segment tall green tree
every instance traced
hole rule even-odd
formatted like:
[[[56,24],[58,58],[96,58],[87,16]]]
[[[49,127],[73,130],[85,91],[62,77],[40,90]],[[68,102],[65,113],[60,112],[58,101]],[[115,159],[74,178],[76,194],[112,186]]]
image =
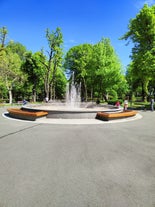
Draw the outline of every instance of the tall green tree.
[[[80,81],[82,84],[82,95],[83,93],[86,101],[88,96],[92,99],[94,96],[94,94],[98,94],[98,98],[102,98],[104,93],[106,97],[106,95],[115,91],[116,95],[118,91],[121,92],[126,90],[126,82],[124,77],[123,77],[121,64],[115,52],[113,47],[111,45],[110,40],[106,38],[102,38],[100,42],[94,45],[84,44],[71,48],[66,55],[65,60],[65,65],[64,63],[65,68],[71,72],[74,72],[75,76],[75,81],[79,83]]]
[[[0,73],[1,79],[3,82],[3,89],[4,87],[7,89],[9,96],[9,103],[12,103],[13,96],[12,92],[14,87],[15,87],[20,84],[20,82],[22,79],[23,75],[20,69],[21,65],[21,60],[18,54],[9,47],[9,43],[6,43],[6,42],[8,31],[6,27],[2,27],[1,29],[0,27]]]
[[[64,65],[67,70],[69,70],[69,73],[73,73],[74,71],[75,80],[79,85],[81,82],[82,91],[82,95],[85,99],[87,102],[87,80],[89,73],[88,71],[90,66],[90,61],[92,58],[92,45],[88,44],[83,44],[76,46],[70,49],[67,53],[65,59],[65,63]]]
[[[66,88],[67,80],[63,70],[61,70],[63,69],[59,67],[57,70],[55,78],[54,90],[54,94],[53,95],[54,99],[64,99],[65,97],[66,92]]]
[[[46,97],[51,98],[52,100],[53,96],[53,90],[55,87],[55,82],[56,72],[59,66],[60,68],[62,60],[62,54],[63,56],[62,50],[63,36],[60,28],[56,28],[56,31],[49,32],[51,31],[48,28],[46,31],[46,36],[49,48],[49,49],[47,52],[47,62],[43,62],[43,64],[45,68],[46,73],[45,76],[45,89]]]
[[[133,75],[138,76],[141,82],[142,88],[142,94],[144,102],[147,98],[148,94],[148,86],[149,82],[155,75],[155,5],[150,7],[149,6],[145,4],[144,6],[136,16],[135,18],[131,19],[129,24],[128,27],[128,32],[120,39],[130,40],[132,41],[134,45],[132,49],[132,56],[131,54],[132,61],[132,65]]]
[[[9,97],[9,103],[11,104],[13,99],[12,92],[14,87],[21,81],[22,81],[22,75],[23,75],[20,69],[21,65],[21,61],[19,57],[16,53],[11,53],[13,52],[8,49],[7,48],[1,57],[0,64],[1,77],[4,79],[5,85],[8,91]]]
[[[94,56],[96,72],[96,77],[98,81],[96,85],[97,88],[98,86],[98,95],[100,98],[103,94],[105,98],[105,100],[107,96],[108,98],[108,94],[117,94],[119,89],[121,88],[126,84],[124,78],[123,80],[122,67],[120,61],[114,49],[111,44],[110,40],[107,38],[102,38],[100,42],[98,44],[94,45],[94,49],[95,51]],[[120,84],[121,81],[121,86]]]
[[[40,92],[43,92],[44,79],[45,73],[43,65],[42,66],[41,61],[46,61],[45,57],[44,56],[43,57],[41,52],[37,52],[33,54],[31,51],[29,51],[25,53],[25,59],[22,64],[22,71],[26,74],[27,78],[28,85],[26,82],[25,86],[30,92],[32,99],[33,102],[36,102],[37,98],[37,94],[38,96]],[[42,91],[41,89],[42,87]]]

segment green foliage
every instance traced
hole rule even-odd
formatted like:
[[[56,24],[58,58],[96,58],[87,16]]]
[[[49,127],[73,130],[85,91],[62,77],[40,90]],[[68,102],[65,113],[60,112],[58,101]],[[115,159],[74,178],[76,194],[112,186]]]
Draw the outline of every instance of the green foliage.
[[[57,71],[56,77],[55,90],[55,95],[56,99],[63,99],[65,98],[66,88],[67,80],[63,71],[61,71],[63,70],[59,68]]]
[[[11,41],[7,44],[6,48],[8,48],[13,52],[11,53],[15,53],[20,57],[21,61],[25,61],[24,60],[25,55],[24,57],[25,52],[27,52],[26,47],[22,45],[22,44],[18,42]]]
[[[3,99],[1,100],[6,99],[8,98],[8,93],[5,83],[4,79],[0,76],[0,99]]]
[[[8,33],[8,31],[6,27],[2,27],[1,29],[0,27],[0,51],[5,47],[5,43],[6,37]]]
[[[70,74],[74,72],[75,80],[77,83],[81,83],[82,91],[82,97],[84,97],[86,101],[87,99],[87,83],[90,79],[90,75],[92,76],[91,72],[90,74],[91,68],[91,62],[93,53],[93,49],[92,45],[88,44],[81,44],[83,45],[76,46],[70,49],[67,53],[65,59],[64,67],[66,68],[66,72],[67,72]]]
[[[113,90],[109,90],[108,92],[108,96],[109,98],[112,97],[112,99],[117,100],[118,99],[118,95],[116,91],[112,89]]]
[[[45,75],[44,83],[46,96],[47,97],[51,96],[50,99],[54,98],[55,100],[55,93],[56,75],[57,71],[60,66],[61,68],[62,60],[62,54],[63,56],[62,50],[63,36],[60,28],[58,27],[57,26],[56,31],[49,32],[51,31],[48,28],[46,31],[46,36],[49,48],[48,55],[48,61],[46,62],[42,62],[45,67],[46,72]]]
[[[13,53],[10,49],[6,48],[5,52],[3,54],[0,59],[1,77],[3,80],[9,93],[10,103],[12,103],[12,91],[14,86],[18,84],[19,84],[22,79],[22,73],[20,69],[21,63],[21,61],[19,57],[16,53]]]
[[[18,42],[11,41],[6,44],[5,42],[7,33],[7,28],[1,28],[0,33],[0,72],[0,78],[1,82],[0,87],[0,97],[8,98],[8,93],[9,91],[10,99],[13,94],[15,100],[26,98],[30,100],[43,99],[45,95],[52,99],[59,99],[64,98],[66,82],[67,82],[62,65],[63,58],[62,46],[63,38],[60,27],[55,29],[57,30],[50,32],[49,28],[46,31],[46,36],[49,48],[46,56],[43,51],[34,53],[27,51],[25,46],[24,46]],[[101,41],[94,45],[90,44],[81,44],[70,49],[66,54],[64,64],[66,72],[70,74],[75,73],[75,81],[81,85],[82,91],[82,97],[89,100],[94,98],[102,100],[104,95],[117,99],[123,93],[127,93],[128,87],[125,78],[122,72],[122,66],[108,38],[102,38]]]
[[[86,44],[76,46],[70,49],[66,55],[64,67],[66,68],[67,72],[69,71],[70,73],[74,72],[75,76],[75,81],[82,84],[82,91],[86,101],[88,95],[92,100],[98,93],[98,98],[103,99],[103,94],[107,94],[111,91],[115,91],[115,97],[117,93],[118,94],[127,92],[127,84],[125,79],[122,73],[122,68],[119,60],[112,46],[111,45],[110,40],[106,38],[102,38],[100,42],[94,45]]]
[[[155,6],[149,7],[148,5],[144,5],[144,6],[137,15],[136,18],[130,20],[129,27],[128,25],[129,31],[121,38],[126,40],[131,39],[134,44],[134,46],[132,49],[132,57],[131,55],[132,61],[130,72],[132,73],[133,79],[133,86],[137,78],[141,84],[142,88],[142,92],[143,100],[145,100],[145,102],[148,95],[148,89],[149,81],[153,79],[155,79]]]
[[[44,81],[45,71],[43,66],[40,61],[44,59],[45,62],[47,60],[43,57],[41,52],[37,52],[33,54],[31,53],[33,52],[28,52],[26,53],[25,54],[25,59],[23,63],[21,68],[25,73],[27,77],[28,85],[28,86],[25,85],[28,91],[29,90],[31,90],[31,95],[33,96],[33,100],[35,103],[36,99],[36,95],[38,94],[39,96],[40,88],[40,87],[44,88]],[[29,89],[28,88],[29,85]]]

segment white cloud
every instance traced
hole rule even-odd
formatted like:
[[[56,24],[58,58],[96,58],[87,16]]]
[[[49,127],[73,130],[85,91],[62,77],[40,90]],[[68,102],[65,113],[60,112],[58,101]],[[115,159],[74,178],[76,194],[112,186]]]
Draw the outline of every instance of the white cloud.
[[[151,5],[155,4],[155,0],[145,0],[144,3],[145,4],[147,4],[151,6]]]
[[[137,9],[141,9],[144,5],[145,4],[150,5],[148,6],[153,6],[151,5],[155,4],[155,0],[140,0],[142,1],[137,1],[135,5]]]

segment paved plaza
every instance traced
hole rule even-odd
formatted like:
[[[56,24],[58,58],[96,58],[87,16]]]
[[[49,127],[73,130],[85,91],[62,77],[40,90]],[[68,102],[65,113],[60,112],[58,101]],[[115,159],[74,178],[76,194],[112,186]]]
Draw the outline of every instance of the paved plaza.
[[[17,121],[3,117],[2,114],[7,109],[1,106],[0,111],[0,207],[155,207],[155,112],[147,111],[140,111],[141,118],[129,121],[122,122],[104,122],[100,121],[84,123],[81,119],[81,123],[75,123],[73,119],[69,122],[61,120],[52,123],[39,121],[34,122],[22,121]]]

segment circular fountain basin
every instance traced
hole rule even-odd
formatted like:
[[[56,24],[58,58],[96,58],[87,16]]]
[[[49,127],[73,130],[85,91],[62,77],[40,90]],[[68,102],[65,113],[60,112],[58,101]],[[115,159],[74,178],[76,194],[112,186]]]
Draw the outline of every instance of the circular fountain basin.
[[[65,103],[59,104],[61,103],[45,103],[47,104],[35,105],[27,105],[22,107],[23,109],[33,111],[47,111],[48,113],[47,118],[60,119],[94,119],[96,116],[97,112],[116,112],[122,110],[113,106],[107,105],[101,105],[86,103],[82,103],[79,108],[73,108],[64,104]]]

